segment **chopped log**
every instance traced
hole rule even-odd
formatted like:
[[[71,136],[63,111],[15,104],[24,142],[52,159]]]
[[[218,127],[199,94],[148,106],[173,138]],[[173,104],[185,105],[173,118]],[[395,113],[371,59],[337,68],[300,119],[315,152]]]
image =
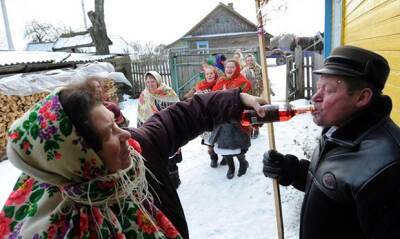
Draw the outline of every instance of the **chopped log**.
[[[4,95],[0,93],[0,139],[0,161],[4,158],[7,141],[7,131],[14,121],[20,117],[33,106],[49,94],[46,92],[25,96],[12,96]],[[111,101],[118,102],[117,91],[113,81],[109,79],[104,81],[104,89],[106,93],[109,97]]]

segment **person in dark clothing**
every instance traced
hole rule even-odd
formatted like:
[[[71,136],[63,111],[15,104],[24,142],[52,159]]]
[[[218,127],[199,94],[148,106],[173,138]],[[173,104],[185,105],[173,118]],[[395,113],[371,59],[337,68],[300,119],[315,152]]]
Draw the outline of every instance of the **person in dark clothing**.
[[[235,165],[233,157],[237,158],[239,162],[238,177],[246,174],[249,164],[246,159],[245,154],[250,146],[251,145],[250,140],[249,128],[244,126],[237,122],[231,122],[229,123],[223,124],[217,127],[212,131],[209,141],[213,146],[215,153],[221,155],[228,166],[227,174],[226,175],[228,179],[233,179],[235,172]],[[240,64],[235,60],[229,59],[226,64],[225,75],[219,77],[217,82],[212,89],[214,91],[239,88],[244,92],[251,92],[251,84],[240,72]],[[211,159],[216,161],[218,159]]]
[[[305,193],[300,220],[300,239],[373,238],[400,238],[400,129],[389,116],[393,106],[390,97],[381,94],[390,71],[388,63],[383,57],[371,51],[353,46],[342,46],[334,49],[330,57],[326,59],[323,68],[313,72],[321,76],[317,84],[317,91],[312,98],[316,110],[313,114],[313,119],[316,124],[323,127],[322,135],[310,161],[300,160],[292,155],[284,155],[273,150],[264,154],[263,169],[265,176],[278,179],[279,183],[284,186],[291,185]]]
[[[165,170],[168,163],[168,156],[179,148],[205,131],[210,131],[216,126],[229,121],[239,121],[241,113],[245,106],[254,108],[260,115],[264,114],[259,104],[266,104],[265,100],[261,98],[248,95],[249,94],[241,93],[239,89],[238,89],[194,95],[192,99],[179,102],[162,111],[156,113],[151,117],[139,128],[126,128],[130,132],[132,138],[138,141],[141,147],[143,157],[146,159],[145,164],[151,173],[155,175],[155,178],[148,174],[146,175],[150,186],[150,190],[155,197],[155,203],[159,208],[170,220],[184,238],[189,238],[189,234],[183,209],[174,186],[170,180],[168,170]]]
[[[216,67],[218,75],[221,76],[225,73],[225,63],[227,59],[226,59],[225,55],[221,54],[217,54],[215,57],[215,62],[214,67]]]

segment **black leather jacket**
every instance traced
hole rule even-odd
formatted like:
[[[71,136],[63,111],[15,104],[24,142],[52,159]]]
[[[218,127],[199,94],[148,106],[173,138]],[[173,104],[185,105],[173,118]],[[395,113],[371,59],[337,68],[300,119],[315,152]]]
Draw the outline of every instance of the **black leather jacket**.
[[[400,129],[389,117],[392,106],[390,98],[385,96],[376,101],[369,107],[358,114],[346,124],[335,131],[329,136],[325,133],[330,129],[324,129],[319,145],[314,152],[310,163],[304,160],[300,160],[300,170],[292,183],[296,188],[305,191],[305,195],[302,208],[300,226],[300,238],[306,239],[349,238],[400,238]]]

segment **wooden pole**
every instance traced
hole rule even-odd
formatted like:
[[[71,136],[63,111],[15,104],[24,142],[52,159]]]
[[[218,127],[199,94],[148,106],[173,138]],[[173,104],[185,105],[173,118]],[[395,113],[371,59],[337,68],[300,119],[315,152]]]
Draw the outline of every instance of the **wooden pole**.
[[[255,0],[258,25],[258,35],[260,51],[260,59],[262,71],[263,81],[263,89],[264,89],[262,97],[266,99],[267,103],[271,104],[269,83],[267,71],[267,66],[265,50],[266,48],[263,23],[262,15],[260,5],[260,0]],[[282,216],[282,211],[279,184],[277,179],[273,179],[273,185],[274,195],[276,218],[277,223],[278,239],[284,239],[284,232]],[[267,124],[268,130],[269,149],[276,149],[275,143],[274,130],[272,122]]]

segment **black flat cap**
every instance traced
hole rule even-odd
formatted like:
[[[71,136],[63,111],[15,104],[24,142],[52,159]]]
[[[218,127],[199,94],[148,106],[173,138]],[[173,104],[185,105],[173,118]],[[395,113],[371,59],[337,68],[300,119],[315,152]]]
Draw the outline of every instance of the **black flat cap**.
[[[390,68],[387,60],[380,55],[371,51],[361,48],[353,46],[341,46],[334,49],[331,55],[326,59],[322,68],[312,72],[320,75],[324,74],[329,75],[333,75],[344,76],[353,79],[365,80],[373,84],[380,92],[384,87],[386,81],[390,71]]]

